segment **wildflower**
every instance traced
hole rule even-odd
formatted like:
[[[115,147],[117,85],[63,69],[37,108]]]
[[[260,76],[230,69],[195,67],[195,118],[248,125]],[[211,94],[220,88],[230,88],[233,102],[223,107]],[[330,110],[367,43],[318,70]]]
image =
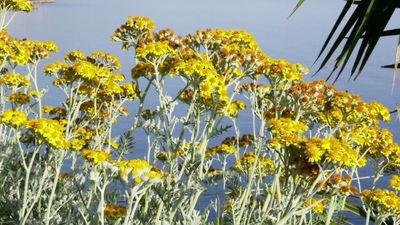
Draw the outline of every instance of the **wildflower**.
[[[390,120],[390,115],[389,110],[382,105],[378,103],[373,101],[374,102],[369,103],[368,108],[368,110],[370,114],[372,117],[377,117],[375,118],[380,119],[386,122],[389,122]]]
[[[30,53],[29,57],[29,61],[32,62],[47,58],[49,58],[51,52],[57,52],[58,50],[57,46],[53,43],[48,41],[49,42],[44,42],[32,41],[25,40],[21,41],[22,46],[23,45],[28,49]]]
[[[306,131],[307,127],[305,124],[299,121],[295,121],[287,118],[283,118],[279,119],[270,119],[268,122],[268,126],[271,132],[274,136],[278,136],[287,137],[296,134],[300,134]]]
[[[150,59],[157,58],[173,53],[173,49],[170,47],[168,42],[164,41],[163,42],[159,42],[149,43],[142,47],[138,47],[136,50],[136,56],[140,59]]]
[[[9,100],[14,103],[21,104],[26,104],[30,103],[30,96],[28,94],[21,92],[17,92],[10,94],[8,97]]]
[[[79,151],[83,149],[86,145],[86,141],[78,138],[74,138],[70,140],[69,140],[68,144],[72,150],[77,151]]]
[[[236,161],[234,166],[230,169],[242,171],[248,173],[250,172],[253,167],[253,164],[257,163],[256,164],[256,171],[262,171],[262,175],[268,175],[272,174],[275,169],[275,167],[272,161],[273,160],[271,160],[260,155],[258,155],[253,152],[246,152],[240,159]]]
[[[123,96],[129,99],[134,100],[138,95],[138,90],[137,86],[131,83],[125,83],[120,85],[123,91]]]
[[[162,177],[161,171],[146,162],[147,161],[142,160],[136,159],[134,160],[117,162],[117,168],[118,168],[120,172],[120,177],[125,180],[129,179],[127,178],[130,173],[133,179],[136,184],[140,184],[147,181],[147,182],[156,183],[161,181]]]
[[[6,109],[3,114],[0,115],[0,123],[15,127],[20,127],[24,125],[27,120],[27,116],[23,112],[10,110],[11,109]]]
[[[215,68],[211,61],[204,59],[189,59],[188,61],[184,60],[180,61],[175,64],[174,71],[175,71],[181,75],[189,76],[193,76],[193,78],[208,77],[214,77],[218,75],[218,73]]]
[[[58,107],[47,106],[43,106],[41,110],[43,114],[44,113],[48,113],[50,115],[58,115],[62,117],[66,116],[66,110],[64,108]]]
[[[7,0],[3,2],[0,7],[3,10],[22,11],[26,12],[30,12],[32,9],[32,4],[26,0]]]
[[[6,85],[10,87],[17,87],[15,88],[24,87],[31,87],[31,85],[29,81],[25,76],[18,74],[5,74],[0,77],[0,84]]]
[[[104,215],[111,218],[116,219],[125,217],[127,213],[127,211],[126,207],[109,204],[107,204],[104,210]]]
[[[64,136],[65,124],[63,121],[59,120],[48,119],[44,118],[39,118],[41,119],[33,120],[28,120],[25,124],[25,128],[26,128],[32,131],[36,136],[39,144],[43,143],[43,142],[56,149],[61,149],[66,147],[67,143]]]
[[[116,56],[109,53],[102,52],[100,51],[95,51],[97,52],[93,52],[89,57],[88,55],[88,60],[97,66],[105,69],[111,72],[116,71],[114,70],[119,70],[121,69],[121,65],[117,57]]]
[[[381,214],[398,215],[400,212],[400,197],[396,195],[397,194],[388,190],[377,189],[375,190],[365,190],[362,192],[360,196],[362,201],[366,204],[371,206],[371,207],[379,209],[379,213]]]
[[[86,159],[89,162],[96,165],[101,165],[102,163],[111,159],[111,154],[103,150],[95,150],[86,149],[82,150],[82,157]]]
[[[330,144],[326,140],[322,140],[317,138],[310,138],[312,139],[307,139],[307,141],[305,143],[305,154],[308,159],[309,162],[311,163],[315,163],[320,161],[326,150],[330,148]]]
[[[397,175],[393,175],[391,179],[389,181],[389,186],[395,190],[398,191],[400,190],[400,177]]]
[[[358,165],[358,154],[355,150],[350,147],[348,143],[342,140],[342,141],[339,140],[333,137],[332,137],[328,139],[330,147],[326,150],[326,152],[325,156],[327,161],[333,163],[342,167],[352,167]]]
[[[73,63],[77,61],[84,60],[85,58],[84,54],[81,52],[77,50],[73,51],[72,51],[66,54],[64,57],[65,62],[71,62]]]
[[[297,64],[293,65],[289,64],[286,60],[265,60],[263,64],[258,68],[258,73],[263,74],[267,77],[274,79],[282,80],[286,82],[291,82],[299,80],[301,80],[304,78],[302,76],[308,72],[308,69],[301,66],[301,65]]]
[[[45,74],[50,76],[52,75],[59,74],[65,71],[67,71],[68,67],[69,66],[65,63],[61,62],[57,62],[50,64],[44,67],[43,70]]]
[[[222,145],[209,148],[206,149],[205,153],[206,157],[209,157],[218,154],[224,155],[227,154],[231,154],[235,153],[235,148],[233,146],[225,145],[227,144],[222,144]]]
[[[137,16],[135,17],[129,17],[126,22],[117,29],[115,31],[112,37],[110,38],[114,41],[118,41],[122,43],[122,49],[125,50],[135,45],[136,42],[139,37],[145,37],[151,32],[149,31],[155,28],[154,24],[149,18],[145,17],[141,17]]]
[[[35,90],[32,90],[27,93],[30,97],[37,99],[43,96],[43,93],[39,91]]]
[[[312,213],[319,215],[323,213],[324,209],[323,201],[322,200],[318,200],[314,198],[313,198],[306,201],[305,200],[304,206],[306,207],[310,207],[311,205],[311,209]]]
[[[86,127],[85,127],[74,131],[73,133],[80,136],[81,137],[86,140],[90,140],[92,137],[93,131],[90,129]]]
[[[246,109],[246,105],[243,102],[239,101],[234,101],[225,109],[225,115],[230,116],[228,117],[236,118],[238,115],[238,110],[244,110]]]
[[[72,66],[72,70],[73,70],[75,75],[85,80],[93,80],[97,78],[96,73],[98,68],[89,62],[85,61],[78,61]]]

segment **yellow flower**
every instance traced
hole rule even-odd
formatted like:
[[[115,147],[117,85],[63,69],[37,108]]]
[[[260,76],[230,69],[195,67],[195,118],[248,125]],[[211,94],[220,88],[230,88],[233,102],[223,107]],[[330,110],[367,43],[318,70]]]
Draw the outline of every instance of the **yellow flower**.
[[[285,137],[290,136],[296,134],[301,134],[305,132],[307,128],[307,126],[303,123],[299,121],[295,121],[291,119],[287,118],[282,118],[280,119],[270,119],[268,122],[268,126],[271,132],[274,136],[280,137]]]
[[[8,97],[9,100],[14,103],[21,104],[26,104],[30,103],[30,97],[29,95],[22,92],[17,92],[10,94]]]
[[[125,161],[121,161],[117,162],[117,168],[118,168],[120,172],[120,176],[122,179],[127,180],[128,178],[128,174],[132,174],[131,175],[135,183],[138,184],[142,183],[148,181],[146,182],[156,183],[161,181],[162,177],[161,171],[149,164],[145,161],[144,160],[134,159],[135,160]]]
[[[398,191],[400,191],[400,177],[396,175],[393,175],[391,179],[389,181],[389,186],[395,190]]]
[[[72,67],[73,70],[76,76],[77,76],[80,78],[88,80],[93,80],[97,78],[96,74],[97,72],[97,67],[90,63],[91,62],[83,61],[77,61]]]
[[[103,150],[98,150],[96,151],[88,149],[84,149],[83,151],[82,149],[82,157],[86,159],[89,163],[92,163],[96,165],[101,165],[102,163],[111,159],[111,154]]]
[[[78,138],[74,138],[70,140],[69,140],[68,144],[72,150],[76,151],[80,151],[81,150],[85,147],[86,143],[87,142],[83,140]]]
[[[307,141],[305,143],[305,154],[307,158],[310,163],[315,163],[320,161],[326,150],[330,148],[329,142],[322,140],[318,138],[310,138],[312,139],[307,139]]]
[[[327,161],[337,165],[341,167],[351,167],[359,165],[361,166],[363,164],[359,164],[358,159],[358,153],[353,149],[351,147],[348,143],[342,140],[338,140],[337,138],[331,137],[327,140],[329,141],[330,148],[326,150],[325,156]]]
[[[136,56],[140,59],[149,59],[158,58],[162,56],[168,55],[173,53],[173,49],[170,47],[168,42],[164,41],[160,42],[154,42],[148,43],[145,45],[136,49]]]
[[[35,90],[31,90],[33,91],[29,91],[28,94],[29,96],[33,98],[38,99],[38,98],[43,96],[43,93],[39,91]]]
[[[372,101],[368,106],[369,114],[370,112],[371,116],[376,117],[376,118],[384,121],[388,123],[390,120],[390,114],[389,110],[379,103]]]
[[[361,200],[367,205],[369,205],[374,208],[379,209],[379,214],[399,215],[400,211],[400,197],[395,193],[388,190],[385,190],[378,189],[374,190],[364,190],[360,196]]]
[[[95,51],[97,52],[93,52],[89,57],[88,55],[88,60],[95,64],[95,65],[100,66],[105,69],[109,70],[111,72],[121,69],[121,65],[117,57],[114,55],[107,53],[99,51]]]
[[[32,9],[32,4],[26,0],[6,0],[0,4],[0,8],[3,10],[7,10],[18,11],[30,12]]]
[[[255,172],[260,171],[262,176],[270,175],[274,172],[275,168],[274,164],[273,164],[272,160],[271,160],[260,155],[256,154],[253,152],[246,152],[240,159],[235,162],[235,164],[231,169],[247,173],[249,173],[253,167],[254,164],[257,163],[256,170],[257,171]]]
[[[125,207],[121,206],[114,205],[110,204],[107,204],[104,210],[104,214],[106,217],[115,218],[113,219],[121,218],[125,217],[127,213],[127,209]]]
[[[67,70],[68,69],[68,65],[66,63],[60,62],[57,62],[53,63],[44,67],[43,70],[44,71],[46,75],[53,75],[58,74],[62,72]]]
[[[20,87],[31,87],[31,85],[29,81],[25,76],[18,74],[5,74],[0,77],[0,84],[2,84],[6,85],[10,87],[15,87],[19,88]]]
[[[27,120],[27,116],[23,112],[10,110],[11,109],[6,109],[3,114],[0,115],[0,123],[1,123],[15,127],[20,127],[24,125]]]
[[[319,215],[323,213],[324,209],[323,201],[322,200],[318,200],[314,198],[313,198],[306,201],[305,200],[304,206],[306,207],[310,207],[311,205],[311,209],[312,213]]]
[[[126,22],[117,29],[115,31],[112,37],[110,38],[114,41],[117,41],[122,42],[122,50],[126,50],[130,47],[134,46],[136,41],[140,37],[145,37],[151,32],[149,31],[155,28],[154,24],[149,18],[145,17],[141,17],[137,16],[135,17],[129,17]]]
[[[129,99],[133,100],[138,97],[137,96],[139,91],[137,86],[135,84],[131,83],[125,83],[120,85],[123,91],[123,96]]]
[[[64,121],[42,118],[35,120],[30,120],[25,123],[25,127],[33,132],[36,136],[39,144],[44,142],[50,146],[56,149],[62,149],[68,146],[64,135],[65,125]]]
[[[280,59],[276,60],[272,59],[268,59],[270,60],[265,60],[263,64],[260,67],[258,73],[263,74],[268,78],[282,80],[286,82],[291,82],[303,79],[303,75],[307,73],[308,69],[303,67],[299,64],[295,64],[293,65],[288,63],[288,61]]]
[[[85,59],[85,55],[81,52],[77,50],[73,50],[75,51],[72,51],[66,54],[64,57],[65,62],[71,62],[73,63],[77,61],[83,60]]]
[[[224,155],[225,154],[234,154],[236,149],[232,146],[224,144],[221,144],[223,145],[207,148],[205,152],[205,156],[208,157],[218,154]]]

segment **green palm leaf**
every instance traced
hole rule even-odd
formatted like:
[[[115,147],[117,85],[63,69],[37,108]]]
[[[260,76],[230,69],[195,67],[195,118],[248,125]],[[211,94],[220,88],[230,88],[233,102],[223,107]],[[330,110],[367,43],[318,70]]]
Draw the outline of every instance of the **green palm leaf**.
[[[332,75],[336,74],[335,82],[342,73],[349,62],[353,54],[356,54],[351,70],[350,77],[357,78],[362,71],[381,37],[387,36],[400,35],[400,29],[384,30],[395,12],[396,8],[400,8],[400,2],[397,0],[361,0],[357,1],[353,0],[347,0],[345,5],[342,10],[321,49],[317,57],[316,61],[320,59],[324,55],[319,67],[317,73],[334,59],[334,67],[327,79],[330,79]],[[343,20],[350,10],[352,5],[355,5],[355,9],[346,21]],[[396,72],[400,56],[400,50],[398,50],[394,68]],[[291,14],[297,10],[304,2],[304,0],[300,0],[293,10]],[[339,55],[334,58],[334,54],[340,49]],[[341,24],[344,24],[340,31],[338,29]],[[337,36],[333,39],[336,34]]]

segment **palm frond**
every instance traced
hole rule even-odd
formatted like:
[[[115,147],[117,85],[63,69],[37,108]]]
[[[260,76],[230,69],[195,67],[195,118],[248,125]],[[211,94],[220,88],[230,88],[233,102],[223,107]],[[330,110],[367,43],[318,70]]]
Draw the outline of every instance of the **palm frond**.
[[[316,73],[320,72],[327,64],[333,61],[335,65],[327,79],[329,79],[336,73],[335,82],[343,72],[350,60],[352,55],[356,54],[353,64],[351,68],[350,78],[357,79],[361,73],[369,59],[378,42],[382,37],[387,36],[400,35],[400,28],[396,29],[386,30],[385,29],[392,17],[396,9],[400,7],[400,2],[397,0],[387,0],[383,1],[379,0],[347,0],[341,12],[326,39],[314,63],[318,61],[323,56],[321,63]],[[394,65],[395,74],[397,74],[397,66],[399,62],[400,51],[398,46],[396,61]],[[296,11],[304,2],[304,0],[299,0],[292,13]],[[355,8],[346,21],[344,19],[354,4]],[[339,50],[339,54],[336,58],[334,54]],[[344,26],[339,30],[340,25]]]

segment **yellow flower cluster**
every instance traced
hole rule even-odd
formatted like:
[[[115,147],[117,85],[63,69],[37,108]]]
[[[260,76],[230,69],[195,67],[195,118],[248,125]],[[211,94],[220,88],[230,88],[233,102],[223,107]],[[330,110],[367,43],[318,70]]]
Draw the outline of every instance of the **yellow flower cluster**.
[[[174,73],[178,73],[182,76],[186,76],[189,78],[196,79],[208,77],[217,77],[218,73],[214,67],[214,66],[211,61],[202,58],[200,59],[190,59],[186,61],[178,61],[174,67]]]
[[[292,96],[298,101],[298,103],[302,108],[305,113],[310,113],[312,117],[317,112],[319,112],[323,110],[327,103],[332,97],[336,90],[333,86],[327,85],[324,81],[316,80],[318,81],[308,82],[302,81],[293,83],[289,91]]]
[[[126,207],[109,204],[107,204],[104,210],[104,214],[107,218],[108,217],[116,219],[125,217],[127,213],[127,211]]]
[[[84,147],[88,146],[87,145],[86,141],[79,138],[73,138],[69,140],[67,144],[68,144],[68,148],[74,151],[81,151]]]
[[[318,215],[322,214],[324,211],[324,205],[322,200],[317,200],[319,199],[311,198],[313,199],[306,200],[304,203],[304,207],[311,207],[311,212]]]
[[[397,156],[400,155],[400,146],[393,141],[393,134],[387,130],[376,126],[369,126],[365,125],[353,129],[350,132],[345,129],[339,134],[341,137],[343,139],[353,143],[365,152],[367,152],[369,156],[375,159],[378,159],[382,157],[389,159],[395,164],[400,165],[398,163]]]
[[[273,160],[271,160],[253,152],[246,152],[241,158],[236,161],[234,165],[231,169],[236,171],[240,171],[245,173],[249,173],[252,169],[255,163],[256,172],[260,172],[263,176],[265,176],[273,174],[275,167],[272,161]]]
[[[106,150],[97,150],[86,149],[82,150],[82,157],[86,159],[89,163],[91,163],[95,165],[100,165],[106,161],[110,160],[111,159],[111,155],[110,153],[105,151]]]
[[[234,146],[235,145],[239,145],[239,147],[247,147],[252,146],[252,145],[254,141],[254,136],[250,134],[244,134],[246,135],[241,135],[243,136],[239,138],[239,143],[237,143],[237,138],[235,137],[228,137],[223,140],[222,143],[223,144]]]
[[[19,11],[30,12],[32,9],[32,4],[26,0],[3,0],[0,5],[0,9],[8,11],[8,10],[13,11]]]
[[[236,118],[238,115],[238,111],[241,110],[245,110],[246,108],[246,104],[240,101],[232,101],[229,105],[224,108],[226,109],[220,109],[218,110],[220,114],[223,114],[228,116],[232,118]]]
[[[65,62],[72,63],[72,66],[62,62],[56,62],[45,67],[44,68],[44,72],[48,75],[56,77],[53,83],[54,85],[59,86],[71,84],[75,82],[82,82],[77,90],[78,94],[83,96],[84,95],[104,101],[109,102],[113,100],[118,100],[124,98],[135,99],[139,92],[136,85],[132,83],[121,84],[119,83],[125,79],[123,75],[115,74],[114,71],[120,69],[121,65],[117,58],[113,55],[102,52],[95,52],[85,58],[81,52],[77,51],[72,51],[65,56]],[[92,108],[95,106],[90,101],[85,104],[86,112],[92,111],[93,112],[100,112],[101,110]]]
[[[395,193],[388,190],[385,190],[377,189],[375,190],[364,190],[361,194],[360,196],[362,201],[369,206],[374,209],[377,209],[379,214],[399,215],[400,213],[400,197]]]
[[[291,119],[287,118],[281,118],[279,119],[272,119],[268,120],[268,125],[269,129],[274,136],[281,137],[286,137],[290,136],[304,133],[307,129],[307,126],[303,123],[299,121],[295,121]]]
[[[6,30],[2,30],[1,32],[0,30],[0,57],[1,61],[9,61],[12,63],[19,65],[23,65],[27,64],[30,58],[30,54],[29,50],[22,45],[19,41],[11,37]]]
[[[4,61],[8,61],[14,64],[19,65],[26,65],[27,63],[31,63],[49,57],[51,52],[56,52],[58,47],[51,42],[41,42],[25,40],[19,40],[15,39],[8,34],[6,30],[2,30],[0,33],[0,59]]]
[[[386,122],[389,122],[390,118],[389,110],[380,104],[375,102],[368,104],[362,101],[359,96],[352,95],[346,92],[341,92],[336,90],[332,98],[328,99],[327,103],[324,110],[318,114],[321,116],[319,117],[320,123],[329,125],[333,127],[341,126],[348,124],[356,126],[368,125],[366,126],[378,125],[380,119]]]
[[[58,117],[64,118],[66,115],[66,110],[63,108],[59,107],[47,106],[43,106],[41,109],[42,113],[47,113],[45,114],[60,116]]]
[[[80,51],[78,50],[74,50],[69,52],[64,56],[64,61],[68,63],[73,63],[77,61],[83,60],[85,59],[85,55]]]
[[[326,159],[326,161],[337,165],[343,167],[350,167],[357,166],[361,167],[365,165],[366,163],[366,159],[364,158],[360,158],[358,152],[351,147],[348,143],[342,140],[336,139],[338,138],[330,137],[332,138],[328,138],[329,147],[326,151],[325,155]]]
[[[24,87],[31,87],[31,85],[29,81],[25,76],[18,74],[5,74],[0,77],[0,84],[5,85],[9,87],[17,87],[15,88]]]
[[[168,55],[173,53],[173,49],[170,47],[168,42],[166,41],[162,41],[157,42],[153,42],[147,43],[143,46],[138,47],[136,50],[136,54],[137,58],[138,58],[145,61],[146,60],[152,61],[164,56],[168,56]]]
[[[235,148],[232,146],[224,144],[221,145],[207,148],[205,152],[205,156],[208,157],[215,155],[219,155],[234,154],[235,152]]]
[[[114,55],[107,53],[99,51],[96,51],[91,54],[91,55],[87,57],[88,61],[92,62],[94,64],[110,71],[120,70],[121,69],[121,65],[117,57]],[[82,56],[79,56],[83,58],[83,53]]]
[[[24,126],[26,121],[27,121],[27,117],[25,113],[18,111],[14,111],[10,109],[6,109],[3,114],[0,115],[0,123],[4,123],[3,124],[15,127],[22,127]]]
[[[49,41],[45,42],[23,40],[23,41],[20,42],[22,43],[24,47],[28,49],[30,53],[30,60],[31,62],[36,61],[42,59],[49,58],[51,52],[56,52],[58,51],[58,47],[53,43]]]
[[[149,18],[136,16],[137,17],[129,17],[126,22],[117,29],[115,31],[112,37],[111,37],[113,41],[117,41],[122,42],[123,48],[125,50],[126,50],[130,47],[134,46],[136,38],[137,39],[146,36],[150,31],[151,30],[155,28],[154,24]]]
[[[127,180],[129,175],[130,173],[135,183],[138,184],[145,182],[157,183],[162,181],[162,174],[160,170],[144,161],[145,160],[134,159],[136,160],[125,161],[121,161],[117,162],[117,168],[118,168],[120,172],[120,176],[123,180]]]
[[[36,137],[39,144],[44,143],[48,144],[51,147],[55,149],[64,149],[67,147],[67,143],[65,139],[64,133],[65,127],[65,121],[60,120],[56,120],[44,118],[40,118],[36,120],[28,120],[25,124],[25,128],[33,132]]]
[[[10,101],[17,104],[26,104],[30,103],[30,96],[28,94],[21,92],[17,92],[13,93],[7,96]]]
[[[257,73],[262,74],[264,74],[266,78],[267,78],[273,83],[280,82],[278,81],[291,82],[301,80],[303,79],[303,75],[307,73],[308,73],[308,69],[303,67],[299,64],[290,64],[288,61],[279,59],[278,60],[270,59],[266,59],[268,60],[264,60],[263,64],[259,67]]]
[[[389,181],[389,186],[395,190],[398,191],[400,191],[400,177],[397,175],[393,175],[391,179]]]
[[[390,114],[388,109],[381,104],[373,101],[374,102],[370,102],[368,106],[368,110],[371,116],[372,117],[386,122],[390,122]]]
[[[197,89],[200,94],[195,96],[201,99],[206,107],[212,108],[216,107],[220,115],[225,115],[231,117],[237,117],[238,110],[242,110],[246,107],[240,102],[231,100],[227,90],[233,81],[238,81],[246,77],[256,77],[263,74],[270,80],[290,82],[303,79],[301,77],[308,71],[300,65],[293,65],[284,60],[274,60],[263,54],[253,36],[243,31],[229,30],[199,30],[193,35],[188,35],[184,38],[176,35],[168,29],[150,33],[151,26],[143,26],[135,27],[135,23],[143,20],[145,24],[153,24],[146,18],[136,17],[130,19],[115,32],[113,39],[122,43],[124,49],[132,46],[136,47],[137,56],[141,61],[131,70],[132,78],[137,79],[141,76],[147,76],[155,73],[154,65],[150,64],[152,57],[169,56],[158,62],[158,73],[164,75],[169,74],[182,76],[190,86],[181,92],[179,99],[187,103],[191,102],[194,93]]]

